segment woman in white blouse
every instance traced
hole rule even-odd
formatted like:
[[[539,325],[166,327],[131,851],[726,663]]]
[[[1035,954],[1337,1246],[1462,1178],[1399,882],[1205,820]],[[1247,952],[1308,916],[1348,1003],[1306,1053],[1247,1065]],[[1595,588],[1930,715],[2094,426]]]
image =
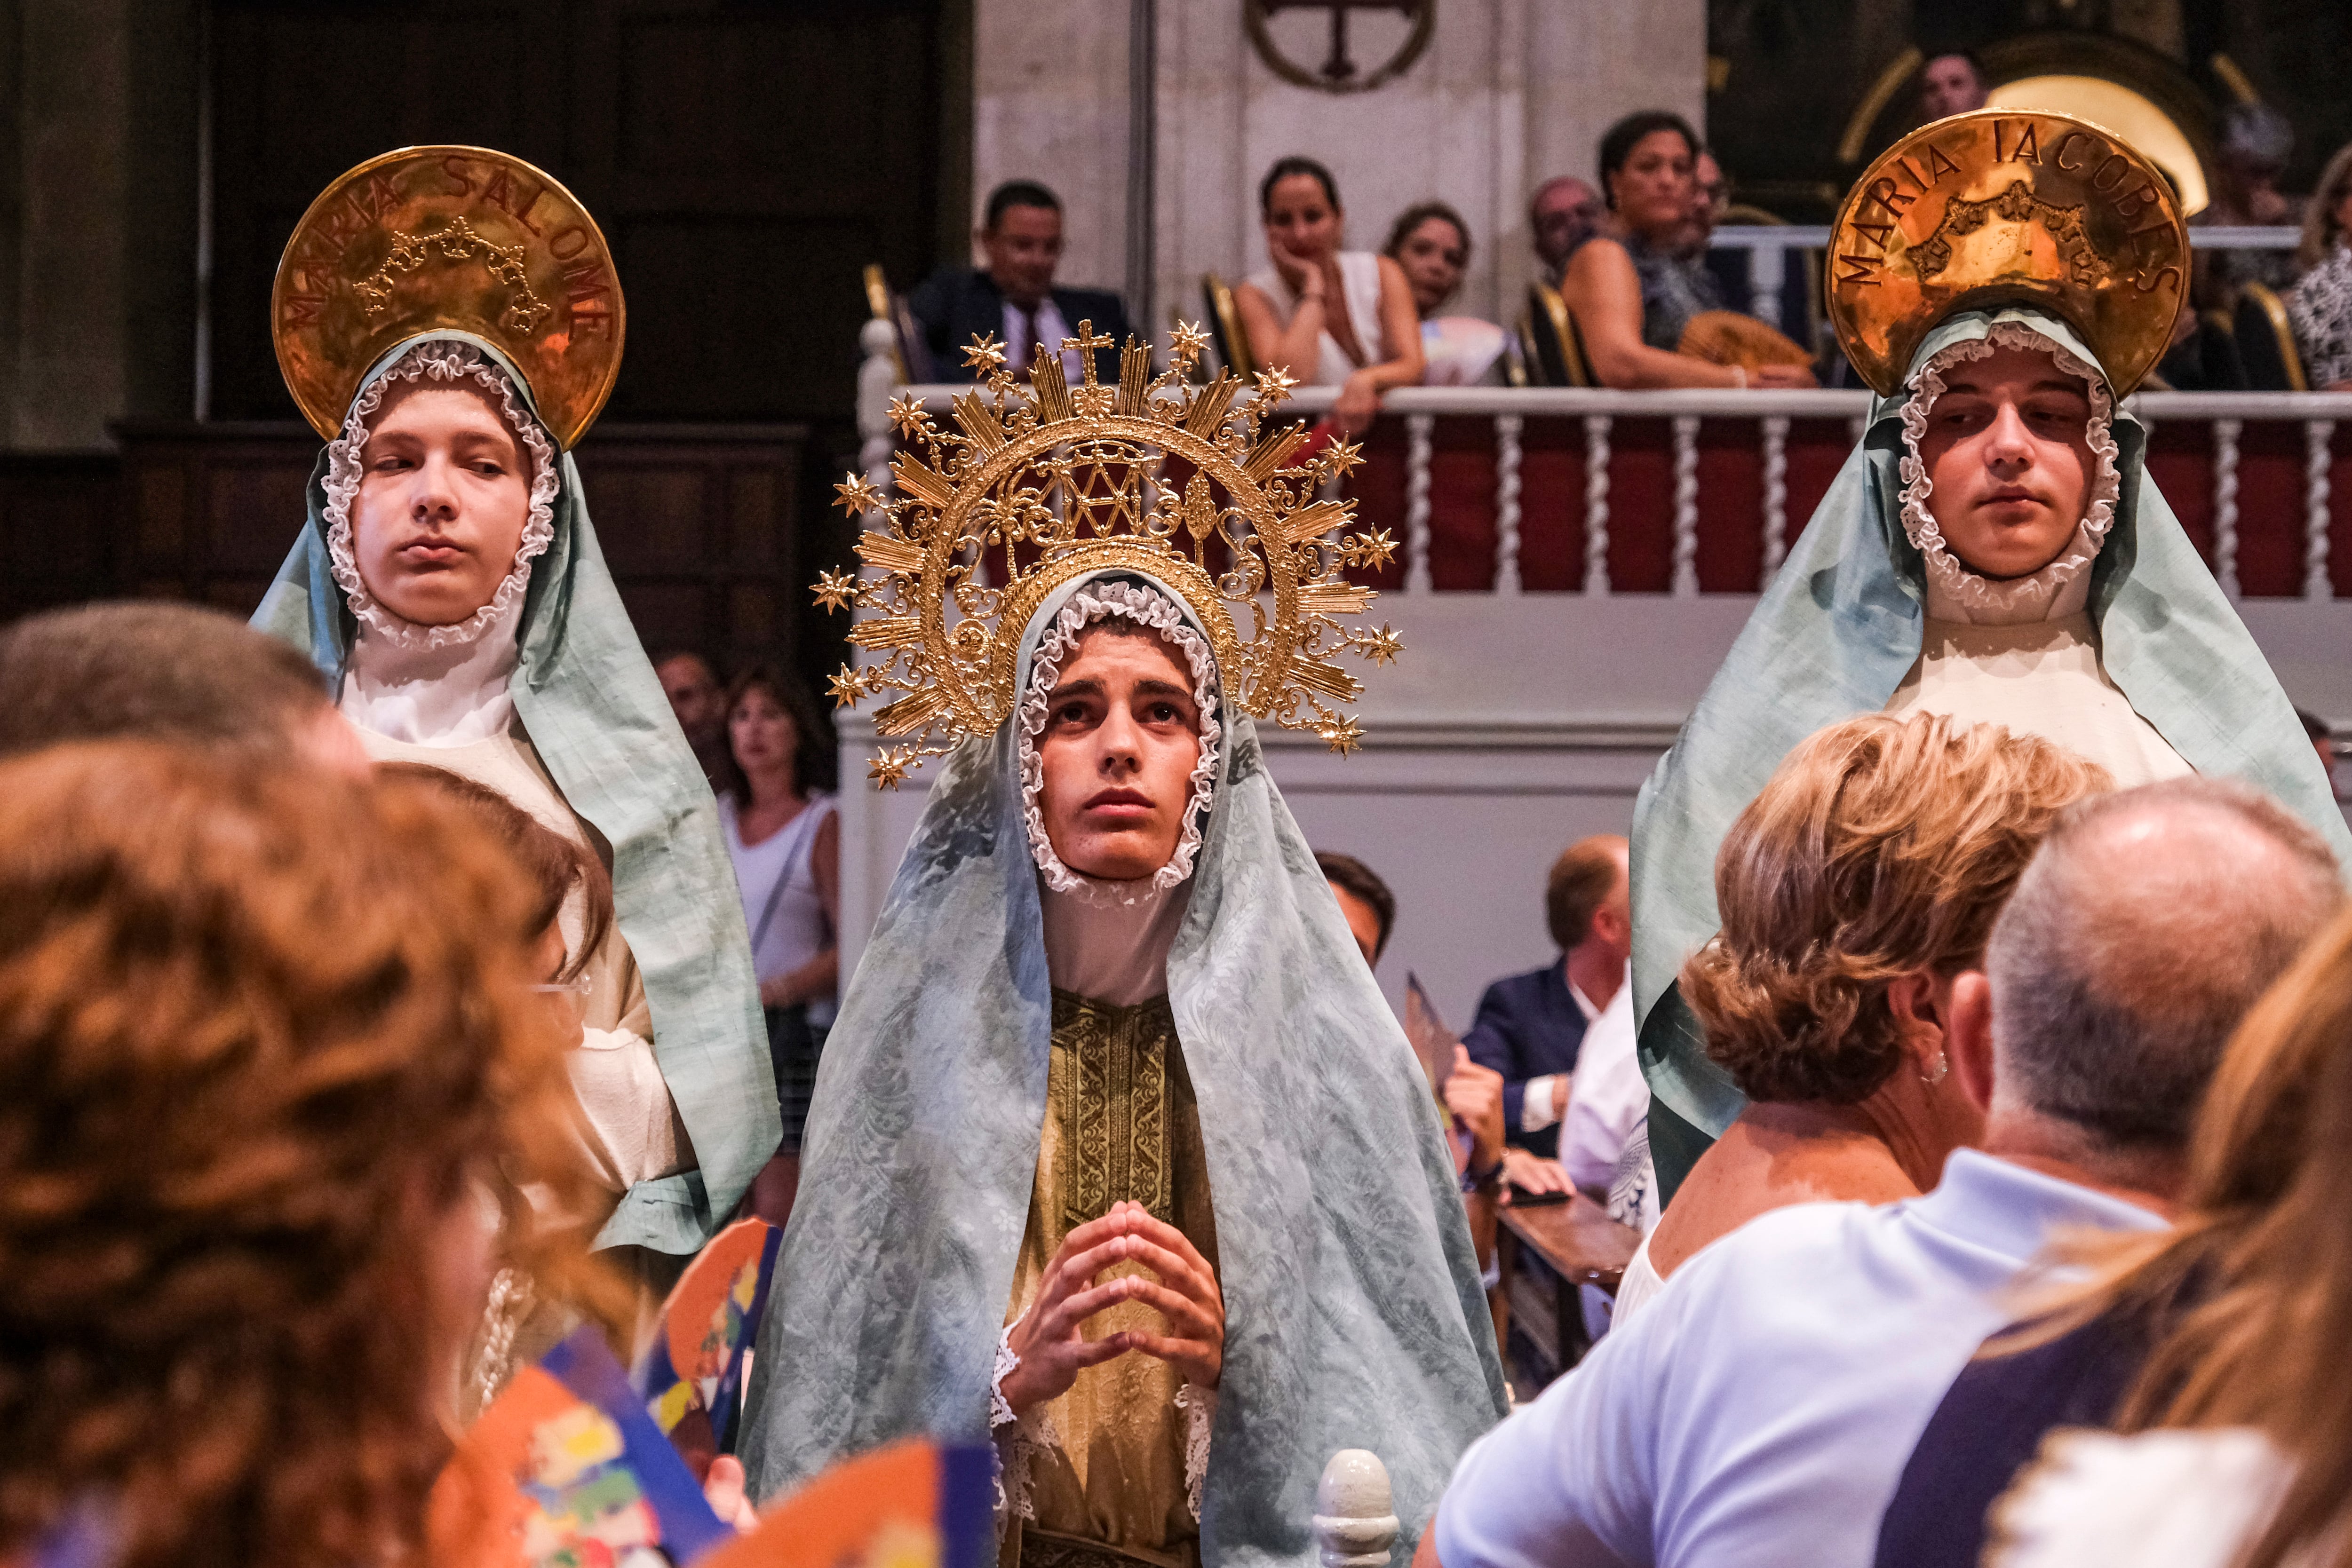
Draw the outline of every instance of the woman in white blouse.
[[[1254,355],[1265,368],[1285,371],[1298,382],[1341,387],[1331,414],[1343,437],[1370,423],[1384,391],[1420,382],[1425,368],[1419,319],[1406,277],[1394,259],[1370,253],[1339,250],[1344,215],[1330,172],[1310,158],[1288,157],[1275,163],[1261,183],[1261,212],[1272,268],[1254,275],[1235,289],[1235,304]]]
[[[783,1126],[779,1154],[755,1185],[755,1205],[764,1217],[781,1221],[796,1181],[801,1136],[824,1040],[833,1019],[838,985],[839,830],[833,795],[817,789],[830,737],[800,688],[772,668],[759,665],[737,676],[729,689],[726,713],[729,753],[736,778],[719,801],[727,845],[735,867],[767,1029]]]
[[[2119,1415],[2127,1437],[2078,1430],[2058,1433],[1990,1515],[1990,1568],[2343,1568],[2352,1563],[2352,1401],[2344,1397],[2342,1362],[2352,1335],[2352,1148],[2341,1134],[2352,1109],[2352,914],[2320,935],[2241,1027],[2211,1087],[2191,1147],[2189,1200],[2177,1230],[2086,1248],[2095,1280],[2061,1323],[2089,1320],[2149,1302],[2186,1302],[2170,1315]]]

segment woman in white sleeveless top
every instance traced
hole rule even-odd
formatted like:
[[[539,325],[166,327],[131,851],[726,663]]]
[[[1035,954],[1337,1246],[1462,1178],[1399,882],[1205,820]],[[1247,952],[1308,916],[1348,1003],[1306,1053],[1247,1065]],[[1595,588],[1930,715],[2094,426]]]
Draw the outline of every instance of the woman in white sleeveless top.
[[[824,1036],[833,1020],[838,977],[839,829],[833,796],[814,787],[826,737],[808,701],[775,670],[761,665],[742,674],[730,685],[726,729],[734,780],[719,802],[727,845],[734,864],[765,1019],[783,1126],[778,1155],[754,1186],[754,1203],[763,1217],[781,1222],[796,1179],[800,1140]]]
[[[1254,355],[1263,368],[1282,369],[1301,383],[1342,387],[1331,415],[1342,436],[1352,435],[1370,423],[1387,389],[1418,383],[1425,369],[1419,321],[1406,277],[1395,261],[1382,256],[1339,250],[1344,216],[1330,172],[1313,160],[1293,156],[1276,162],[1261,184],[1261,211],[1272,268],[1252,276],[1235,289],[1235,304]]]

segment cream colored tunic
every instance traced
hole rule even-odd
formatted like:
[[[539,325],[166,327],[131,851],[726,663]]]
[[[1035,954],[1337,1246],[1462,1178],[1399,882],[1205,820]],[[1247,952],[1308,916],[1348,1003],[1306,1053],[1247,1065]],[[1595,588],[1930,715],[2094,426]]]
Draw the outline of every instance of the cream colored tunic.
[[[1130,1199],[1181,1230],[1213,1269],[1218,1256],[1197,1109],[1166,996],[1120,1008],[1055,989],[1045,1118],[1035,1179],[1006,1322],[1017,1322],[1034,1298],[1045,1269],[1071,1229]],[[1133,1352],[1080,1372],[1071,1390],[1023,1417],[1021,1440],[1027,1448],[1027,1507],[1010,1521],[1001,1552],[1001,1568],[1102,1568],[1120,1556],[1163,1568],[1195,1568],[1199,1530],[1187,1495],[1187,1412],[1175,1405],[1183,1378],[1168,1362]],[[1166,1333],[1162,1314],[1144,1302],[1120,1302],[1087,1322],[1085,1333],[1097,1339],[1132,1328]],[[1100,1276],[1103,1281],[1145,1270],[1129,1263]]]
[[[572,1130],[578,1157],[610,1198],[600,1224],[633,1184],[693,1167],[695,1157],[650,1044],[650,1012],[641,976],[627,944],[615,925],[584,971],[593,983],[584,1010],[583,1044],[565,1057],[581,1113]],[[358,733],[374,760],[418,763],[457,774],[499,792],[551,830],[610,861],[609,849],[565,800],[517,720],[488,738],[456,745],[422,745],[394,740],[362,727]],[[560,918],[568,943],[578,943],[584,917],[575,899],[568,901]]]
[[[2047,739],[2107,768],[2118,789],[2189,774],[2192,770],[2104,674],[2095,631],[2087,612],[2079,612],[2016,625],[1981,625],[1930,618],[1926,623],[1922,652],[1885,710],[1898,716],[1922,711],[1938,713],[1971,723],[1993,723]]]

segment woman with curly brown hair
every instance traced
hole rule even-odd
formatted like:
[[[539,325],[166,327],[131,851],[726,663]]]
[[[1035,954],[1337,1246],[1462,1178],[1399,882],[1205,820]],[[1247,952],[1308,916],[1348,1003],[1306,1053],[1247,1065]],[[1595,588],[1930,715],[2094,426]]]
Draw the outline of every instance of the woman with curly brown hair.
[[[121,1568],[383,1563],[415,1556],[426,1490],[449,1451],[445,1427],[456,1363],[481,1308],[498,1223],[485,1193],[528,1181],[587,1193],[559,1143],[567,1091],[557,1033],[534,984],[545,913],[534,884],[499,844],[415,782],[364,783],[125,742],[60,747],[0,766],[0,1562],[34,1559],[60,1529],[98,1530]],[[540,1225],[520,1240],[539,1278],[562,1281],[586,1239]]]
[[[1879,1203],[1916,1197],[1936,1184],[1947,1155],[1981,1134],[1981,1114],[1949,1080],[1943,1038],[1953,977],[1979,963],[1995,917],[2057,813],[2073,800],[2108,787],[2107,772],[2046,740],[1936,715],[1856,716],[1817,732],[1795,749],[1732,825],[1716,861],[1721,933],[1684,965],[1678,984],[1704,1029],[1707,1053],[1749,1103],[1701,1158],[1628,1269],[1618,1296],[1616,1321],[1638,1310],[1692,1253],[1761,1213],[1797,1203],[1832,1199]]]

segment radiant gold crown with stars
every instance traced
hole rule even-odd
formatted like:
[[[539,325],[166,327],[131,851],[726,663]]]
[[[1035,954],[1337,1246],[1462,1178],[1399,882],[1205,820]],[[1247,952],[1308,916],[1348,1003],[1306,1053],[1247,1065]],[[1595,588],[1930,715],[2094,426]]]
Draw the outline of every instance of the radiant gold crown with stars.
[[[1208,336],[1191,323],[1176,327],[1168,369],[1154,377],[1150,347],[1131,337],[1120,353],[1118,385],[1098,384],[1095,353],[1114,344],[1084,323],[1062,346],[1082,357],[1083,383],[1068,385],[1060,356],[1038,348],[1023,387],[992,335],[975,339],[965,358],[982,382],[952,402],[953,428],[941,426],[911,394],[900,394],[889,411],[901,438],[891,500],[856,472],[836,486],[840,507],[883,517],[856,545],[865,573],[825,572],[814,588],[820,605],[869,610],[848,635],[868,660],[844,667],[830,682],[836,706],[898,693],[874,717],[885,745],[870,763],[870,778],[887,788],[963,737],[992,733],[1013,711],[1019,643],[1031,617],[1056,588],[1084,574],[1122,567],[1148,574],[1182,596],[1209,639],[1229,699],[1252,716],[1317,732],[1338,752],[1352,751],[1364,732],[1339,706],[1360,696],[1362,684],[1332,660],[1341,650],[1385,664],[1402,649],[1394,631],[1344,625],[1376,596],[1340,570],[1386,565],[1396,548],[1385,530],[1354,530],[1353,504],[1318,494],[1359,464],[1359,448],[1339,442],[1294,463],[1307,431],[1266,423],[1295,383],[1282,371],[1259,372],[1253,388],[1227,372],[1202,385],[1190,381]]]

